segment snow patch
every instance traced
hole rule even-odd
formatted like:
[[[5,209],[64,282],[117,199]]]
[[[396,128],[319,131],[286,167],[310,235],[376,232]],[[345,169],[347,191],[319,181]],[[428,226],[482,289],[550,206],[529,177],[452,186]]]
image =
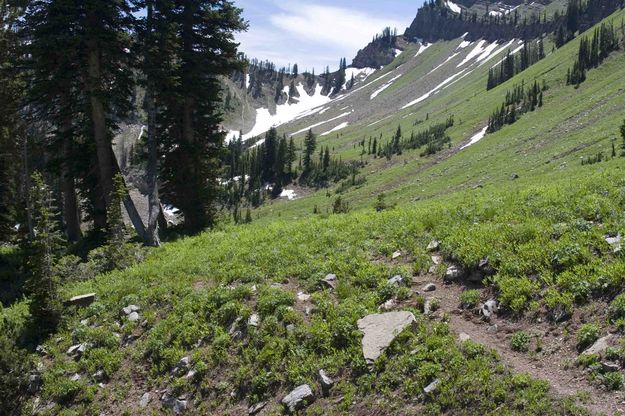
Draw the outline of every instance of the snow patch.
[[[415,100],[407,104],[401,108],[403,110],[408,108],[423,101],[433,95],[439,92],[444,87],[458,77],[465,73],[468,69],[463,69],[463,70],[453,75],[445,80],[433,89]],[[462,76],[462,78],[472,72],[471,71]]]
[[[347,89],[348,82],[351,82],[352,76],[355,81],[362,82],[366,81],[367,78],[378,70],[374,68],[368,68],[368,67],[360,69],[356,68],[350,68],[345,69],[345,82],[342,89]]]
[[[400,53],[403,53],[403,51],[399,49],[394,49],[394,56],[396,57],[402,54]]]
[[[291,134],[294,136],[320,126],[331,122],[344,117],[352,113],[354,111],[348,111],[350,112],[346,112],[328,120],[317,123]]]
[[[449,57],[442,63],[430,71],[427,75],[428,75],[436,71],[447,63],[454,58],[459,54],[459,52],[453,54]]]
[[[421,43],[419,49],[417,52],[415,56],[415,58],[417,57],[427,50],[433,44]]]
[[[480,40],[473,50],[469,53],[461,63],[457,65],[457,69],[473,59],[474,58],[480,56],[484,51],[485,50],[484,45],[486,42],[485,40]]]
[[[381,87],[370,95],[370,100],[372,100],[375,98],[381,93],[392,85],[394,81],[401,77],[404,74],[399,74],[386,83]]]
[[[294,190],[292,190],[284,189],[281,193],[279,197],[282,198],[286,198],[289,200],[295,200],[297,196],[297,195]]]
[[[471,137],[470,141],[466,145],[462,146],[460,150],[462,150],[480,141],[486,134],[488,127],[489,126],[486,126],[476,134],[475,135]]]
[[[467,41],[462,41],[456,49],[456,50],[463,49],[471,45],[471,42]]]
[[[450,9],[452,12],[460,14],[462,10],[460,6],[450,1],[446,1],[445,3],[446,7]]]
[[[345,122],[326,132],[321,134],[320,136],[325,136],[345,128],[348,127],[349,123],[347,122]]]
[[[294,120],[299,116],[311,110],[324,105],[333,100],[328,96],[322,95],[322,86],[317,83],[313,95],[308,95],[303,86],[300,82],[296,87],[299,94],[299,98],[295,104],[289,104],[288,98],[285,104],[277,105],[275,114],[271,114],[268,108],[260,108],[256,110],[256,122],[251,131],[243,135],[243,140],[256,137],[268,131],[270,128],[282,125]],[[288,87],[285,87],[285,91],[288,96]]]
[[[379,123],[392,117],[393,117],[393,115],[389,115],[368,125],[367,127],[370,127],[375,125]]]
[[[246,90],[249,90],[251,84],[250,79],[250,74],[248,74],[250,73],[246,74],[245,84],[246,86]]]

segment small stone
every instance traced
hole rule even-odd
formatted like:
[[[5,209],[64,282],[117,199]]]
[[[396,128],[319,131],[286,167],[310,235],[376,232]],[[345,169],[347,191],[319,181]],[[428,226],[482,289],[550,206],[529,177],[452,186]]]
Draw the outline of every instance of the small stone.
[[[434,283],[430,283],[426,285],[422,288],[423,293],[424,292],[431,292],[436,290],[437,288],[435,284]]]
[[[309,301],[311,297],[310,295],[303,292],[299,292],[297,295],[298,300],[304,302]]]
[[[96,297],[96,293],[88,293],[90,294],[86,294],[73,297],[67,301],[65,302],[65,306],[69,306],[86,307],[90,305],[94,302]]]
[[[92,375],[93,379],[99,382],[104,380],[105,375],[103,370],[98,370],[97,372]]]
[[[248,326],[255,327],[256,327],[259,325],[260,319],[258,314],[253,314],[249,317],[248,322]]]
[[[514,180],[519,179],[519,175],[515,173],[513,175],[512,173],[511,180]]]
[[[74,374],[70,377],[70,380],[75,382],[80,380],[81,378],[80,374],[76,374],[78,373]]]
[[[327,395],[327,394],[334,384],[334,380],[330,378],[322,368],[319,372],[320,383],[322,387],[323,392]]]
[[[138,312],[140,309],[140,307],[136,305],[129,305],[129,306],[122,308],[121,312],[122,314],[127,316],[134,312]]]
[[[429,268],[428,273],[431,274],[436,274],[437,270],[437,266],[435,265],[433,265]]]
[[[427,247],[427,250],[431,252],[433,252],[439,250],[440,246],[440,242],[436,240],[432,240]]]
[[[445,276],[445,281],[450,282],[454,281],[458,279],[462,276],[462,272],[460,268],[457,266],[449,266],[447,269]]]
[[[337,280],[337,276],[334,274],[327,274],[323,280],[322,278],[322,283],[323,283],[328,287],[332,289],[334,289],[336,288]]]
[[[396,301],[393,299],[389,299],[384,303],[381,305],[380,305],[378,309],[381,311],[389,311],[394,309],[397,305]]]
[[[79,359],[86,350],[86,345],[84,344],[78,344],[73,346],[72,346],[68,349],[66,353],[71,356],[75,356]]]
[[[145,392],[147,393],[144,393],[140,401],[140,407],[142,408],[146,408],[149,404],[151,400],[151,395],[149,392]]]
[[[241,318],[239,317],[235,319],[235,320],[231,325],[229,329],[229,335],[231,335],[231,336],[237,332],[238,326],[239,322],[240,324]]]
[[[432,258],[431,259],[434,264],[434,265],[438,265],[442,263],[442,257],[438,255],[434,255],[430,257]]]
[[[468,334],[464,333],[460,333],[459,335],[459,339],[461,343],[463,343],[467,341],[471,340],[471,338]]]
[[[179,376],[185,373],[189,370],[190,364],[190,357],[186,356],[182,358],[181,358],[174,369],[172,370],[172,374],[175,376]]]
[[[194,377],[197,373],[197,371],[192,369],[193,370],[189,370],[189,371],[185,376],[186,379],[190,379]]]
[[[498,325],[494,324],[496,325],[492,325],[488,327],[487,328],[487,332],[493,334],[497,333],[499,328],[498,329]]]
[[[498,311],[498,306],[496,301],[491,299],[482,305],[481,312],[485,320],[490,320],[493,314]]]
[[[177,398],[172,396],[168,393],[165,393],[161,399],[163,406],[171,410],[176,416],[182,413],[187,410],[188,402],[185,400],[180,400]]]
[[[286,329],[287,333],[291,333],[295,331],[296,327],[294,324],[288,324],[286,327]]]
[[[269,402],[263,401],[265,402],[260,402],[249,407],[248,411],[248,415],[254,415],[258,413],[264,408],[265,408],[268,403]]]
[[[427,386],[423,390],[426,395],[428,395],[434,392],[437,388],[440,383],[441,382],[437,379],[436,379]]]
[[[433,312],[434,312],[432,306],[432,298],[428,298],[425,300],[424,307],[424,315],[428,316],[429,315]]]
[[[622,249],[622,245],[623,239],[620,234],[617,234],[617,237],[605,236],[605,240],[612,248],[612,252],[615,254],[619,253]]]
[[[296,388],[283,398],[281,402],[286,408],[289,413],[292,413],[313,402],[314,396],[312,391],[309,385],[305,384],[306,385],[301,385]]]
[[[395,251],[392,255],[392,260],[396,260],[396,259],[401,257],[402,255],[401,251]]]
[[[41,345],[38,345],[35,350],[36,352],[37,353],[43,356],[49,355],[46,349]]]
[[[131,312],[127,317],[127,319],[131,322],[136,322],[140,319],[140,315],[136,312]]]
[[[604,372],[616,372],[620,370],[620,365],[616,363],[612,362],[602,362],[601,364]]]
[[[80,324],[84,326],[87,326],[89,323],[89,319],[84,319],[80,321]]]
[[[399,275],[395,275],[397,276],[394,276],[388,280],[388,283],[392,285],[398,286],[402,284],[403,284],[404,279]]]
[[[610,347],[611,341],[615,338],[614,335],[608,335],[599,339],[590,347],[584,351],[584,354],[591,355],[601,355],[604,351]]]

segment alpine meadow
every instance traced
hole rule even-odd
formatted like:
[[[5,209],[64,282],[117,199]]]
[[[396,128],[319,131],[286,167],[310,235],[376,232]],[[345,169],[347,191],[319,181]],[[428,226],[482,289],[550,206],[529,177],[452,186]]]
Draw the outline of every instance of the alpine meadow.
[[[625,416],[625,0],[430,0],[415,2],[408,28],[395,28],[392,17],[406,12],[394,2],[229,0],[0,0],[0,415],[377,415]],[[342,46],[373,22],[390,21],[371,33],[351,57],[333,56],[336,66],[313,67],[333,50],[319,16],[343,32]]]

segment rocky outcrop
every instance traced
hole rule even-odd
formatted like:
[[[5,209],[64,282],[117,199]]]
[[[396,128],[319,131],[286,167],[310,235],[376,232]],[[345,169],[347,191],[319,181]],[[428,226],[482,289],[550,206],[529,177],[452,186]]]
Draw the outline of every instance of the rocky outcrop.
[[[398,311],[369,315],[357,321],[358,327],[364,334],[362,341],[363,354],[368,363],[373,363],[403,330],[412,325],[416,324],[415,316],[410,312]]]

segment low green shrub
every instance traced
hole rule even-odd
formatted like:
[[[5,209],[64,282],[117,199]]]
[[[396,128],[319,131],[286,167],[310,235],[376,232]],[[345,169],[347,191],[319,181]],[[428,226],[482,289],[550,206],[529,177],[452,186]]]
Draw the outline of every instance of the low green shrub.
[[[481,296],[480,291],[475,289],[467,290],[461,293],[459,298],[462,306],[468,309],[476,307],[479,304]]]
[[[582,350],[591,345],[598,340],[600,332],[600,328],[594,324],[589,323],[581,326],[577,333],[577,345],[578,349]]]
[[[512,335],[511,340],[511,347],[514,351],[521,352],[528,352],[531,340],[530,335],[523,331],[519,331]]]

